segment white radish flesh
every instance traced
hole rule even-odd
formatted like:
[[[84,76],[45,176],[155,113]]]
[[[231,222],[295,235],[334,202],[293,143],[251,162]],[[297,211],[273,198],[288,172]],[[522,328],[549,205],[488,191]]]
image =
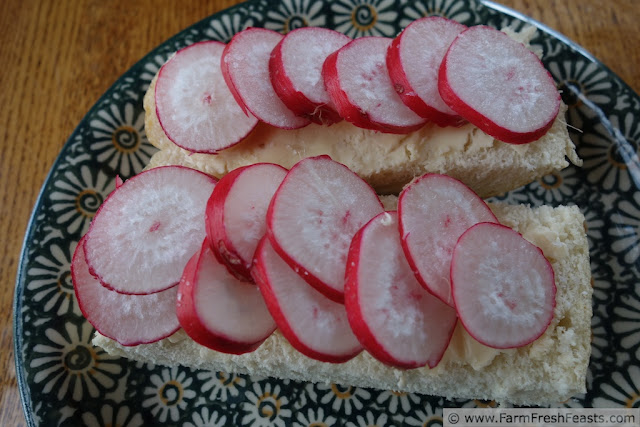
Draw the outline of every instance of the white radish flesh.
[[[310,286],[282,260],[265,237],[260,243],[256,252],[256,259],[253,271],[254,277],[277,324],[279,329],[292,346],[305,355],[320,361],[337,363],[349,360],[361,351],[362,347],[350,329],[344,305],[330,300]]]
[[[403,103],[396,91],[387,71],[386,52],[393,39],[381,37],[363,37],[354,40],[329,56],[323,66],[323,76],[327,90],[341,117],[359,127],[392,133],[408,133],[422,127],[426,121]]]
[[[403,248],[408,260],[420,283],[427,289],[447,304],[453,306],[454,302],[451,294],[449,272],[453,249],[460,235],[471,226],[479,222],[498,222],[484,201],[465,185],[456,179],[444,175],[434,174],[427,174],[415,180],[404,189],[398,200],[399,226]]]
[[[286,175],[287,170],[278,165],[266,163],[259,163],[236,169],[226,175],[217,183],[207,204],[206,221],[207,234],[217,258],[227,266],[231,273],[244,280],[251,281],[250,270],[255,250],[259,241],[264,235],[266,231],[266,214],[271,198]]]
[[[453,295],[460,320],[469,334],[482,344],[497,348],[511,348],[525,345],[533,341],[543,334],[553,318],[556,290],[553,268],[540,249],[526,240],[517,232],[507,227],[492,223],[481,223],[472,227],[461,236],[454,250],[451,271]]]
[[[309,119],[296,116],[280,99],[277,95],[270,80],[269,63],[271,52],[284,36],[274,31],[261,28],[249,28],[236,34],[224,49],[221,61],[221,67],[225,81],[236,98],[237,102],[242,105],[257,118],[275,127],[286,129],[295,129],[305,126],[310,123]]]
[[[330,29],[315,27],[302,27],[289,32],[278,44],[272,52],[269,65],[271,81],[276,92],[285,105],[297,115],[302,117],[306,117],[319,124],[331,124],[342,120],[332,103],[325,89],[322,77],[322,67],[326,57],[346,44],[351,40],[348,36]]]
[[[558,113],[561,99],[553,79],[536,55],[523,45],[498,30],[484,26],[473,26],[461,33],[451,45],[441,65],[439,72],[439,92],[445,102],[455,111],[488,134],[502,141],[517,144],[531,142],[543,136],[551,126]]]
[[[344,276],[347,255],[352,238],[359,229],[374,216],[383,211],[382,204],[373,189],[364,181],[345,166],[332,160],[327,155],[304,159],[292,167],[272,199],[267,216],[267,232],[274,248],[287,263],[310,284],[334,301],[342,302],[344,297]]]
[[[457,35],[466,29],[464,25],[442,17],[432,16],[422,18],[413,22],[402,31],[394,40],[387,53],[387,64],[390,77],[396,90],[405,104],[421,116],[441,126],[459,125],[465,122],[463,118],[449,107],[441,98],[438,89],[438,72],[444,56],[451,43]]]
[[[246,115],[236,101],[225,83],[220,67],[220,61],[225,44],[214,41],[198,42],[179,51],[159,70],[155,90],[156,112],[160,123],[167,137],[180,147],[193,152],[215,153],[239,142],[254,128],[258,121],[253,115]]]
[[[198,248],[206,233],[204,217],[206,205],[215,185],[216,180],[201,172],[181,166],[164,166],[145,171],[128,180],[110,194],[99,209],[90,226],[85,247],[87,261],[92,272],[104,285],[118,292],[129,294],[147,294],[163,290],[178,284],[183,269],[190,257]]]
[[[254,350],[275,330],[276,325],[267,308],[259,289],[253,284],[241,281],[233,277],[222,264],[217,261],[211,249],[209,241],[205,240],[201,248],[192,258],[185,269],[178,288],[177,305],[177,315],[181,326],[192,339],[200,344],[217,351],[234,354],[240,354]]]
[[[91,275],[85,258],[84,249],[85,237],[79,243],[74,253],[71,265],[71,271],[75,294],[81,311],[86,319],[103,335],[112,339],[125,346],[130,346],[155,342],[171,335],[179,329],[179,324],[175,310],[177,287],[149,295],[124,295],[105,288],[98,279]]]
[[[427,365],[432,368],[438,364],[448,345],[457,321],[456,311],[425,290],[417,281],[404,255],[399,237],[396,212],[385,212],[375,217],[357,233],[353,240],[348,258],[345,289],[345,304],[352,329],[366,350],[383,363],[402,368],[415,368]]]

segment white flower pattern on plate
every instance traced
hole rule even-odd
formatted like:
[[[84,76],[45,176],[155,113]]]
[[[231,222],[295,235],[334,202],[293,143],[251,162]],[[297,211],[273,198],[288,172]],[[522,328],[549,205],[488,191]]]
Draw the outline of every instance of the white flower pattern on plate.
[[[96,398],[105,390],[113,389],[122,374],[119,357],[110,356],[101,349],[94,348],[91,344],[93,329],[88,322],[77,325],[66,321],[62,332],[52,328],[45,329],[44,334],[46,342],[34,346],[33,352],[36,356],[31,360],[30,367],[33,371],[33,381],[41,386],[43,394],[53,393],[60,401],[67,396],[75,401],[80,401],[87,398]]]
[[[145,388],[144,393],[146,397],[142,404],[143,407],[150,408],[152,414],[161,422],[173,421],[174,422],[179,420],[181,412],[186,409],[188,402],[196,397],[197,393],[193,390],[189,388],[193,382],[193,378],[189,376],[185,370],[178,367],[163,368],[159,374],[152,374],[150,377],[151,386]]]
[[[70,247],[65,250],[53,242],[49,247],[49,252],[36,256],[34,263],[26,272],[29,279],[27,289],[33,293],[31,298],[47,313],[61,315],[70,312],[80,315],[81,313],[75,299],[75,295],[70,270],[71,259],[76,246],[76,242],[72,242]]]
[[[393,26],[393,22],[396,18],[398,14],[394,8],[394,4],[393,0],[339,0],[331,3],[331,8],[335,15],[334,19],[336,25],[335,30],[343,33],[350,37],[355,38],[365,36],[374,36],[393,37],[395,30]]]
[[[132,103],[126,103],[120,110],[114,103],[98,111],[90,123],[93,138],[93,142],[90,147],[95,153],[99,162],[108,165],[119,174],[127,178],[141,172],[157,149],[148,142],[144,126],[144,111],[137,112]]]
[[[247,402],[242,405],[246,412],[242,419],[242,424],[260,427],[267,427],[272,426],[283,427],[289,424],[292,413],[288,407],[287,409],[288,399],[286,396],[281,395],[281,389],[279,385],[272,386],[272,383],[265,383],[263,388],[260,383],[255,382],[252,389],[246,391]]]

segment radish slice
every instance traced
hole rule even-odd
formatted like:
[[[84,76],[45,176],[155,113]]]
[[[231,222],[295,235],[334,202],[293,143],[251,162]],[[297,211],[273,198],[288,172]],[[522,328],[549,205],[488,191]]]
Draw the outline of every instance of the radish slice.
[[[415,368],[427,365],[432,368],[438,364],[446,349],[453,333],[457,320],[456,311],[421,287],[406,260],[399,237],[396,212],[385,212],[375,217],[355,235],[348,257],[345,290],[345,306],[352,329],[366,350],[383,363],[402,368]]]
[[[236,169],[226,175],[217,183],[207,204],[205,224],[206,222],[207,234],[217,258],[226,265],[230,272],[240,279],[248,281],[252,280],[250,270],[255,250],[259,241],[264,235],[266,231],[266,212],[272,197],[287,173],[286,169],[278,165],[266,163],[259,163]]]
[[[310,284],[329,298],[337,302],[344,302],[344,279],[346,260],[351,241],[356,232],[373,217],[383,211],[382,204],[373,189],[364,181],[345,166],[332,160],[327,155],[303,159],[292,167],[272,199],[267,215],[267,233],[274,248],[287,263]]]
[[[255,280],[265,299],[266,303],[282,334],[296,350],[307,356],[320,361],[338,363],[347,361],[359,353],[362,347],[350,329],[344,305],[332,301],[311,287],[282,260],[265,237],[261,241],[256,251],[256,258],[253,271]]]
[[[381,37],[363,37],[354,40],[329,56],[323,66],[323,76],[327,90],[341,117],[359,127],[392,133],[406,133],[417,130],[424,125],[425,119],[419,116],[406,106],[399,97],[388,74],[386,63],[386,52],[393,39]]]
[[[442,100],[438,91],[438,70],[448,48],[457,35],[466,29],[466,26],[443,17],[431,16],[414,21],[401,32],[393,41],[387,53],[386,59],[390,77],[403,102],[417,114],[441,126],[461,125],[466,121]]]
[[[327,56],[351,41],[349,37],[336,31],[324,28],[314,27],[302,27],[289,32],[278,44],[272,52],[269,65],[272,84],[277,94],[289,109],[299,116],[306,117],[318,124],[332,124],[342,120],[325,89],[322,77],[322,66]]]
[[[225,80],[235,97],[237,102],[259,119],[275,127],[286,129],[296,129],[307,125],[311,122],[306,118],[299,117],[286,107],[277,95],[271,83],[269,72],[269,60],[272,51],[284,36],[274,31],[261,28],[249,28],[236,34],[226,46],[222,55],[221,68]]]
[[[551,126],[558,113],[561,99],[553,79],[536,55],[523,45],[500,31],[484,26],[474,26],[461,33],[451,45],[441,65],[439,72],[439,91],[443,99],[450,107],[486,133],[502,141],[517,144],[531,142],[543,136]]]
[[[161,291],[177,284],[185,265],[193,253],[198,249],[205,234],[204,215],[207,201],[213,190],[216,180],[207,175],[192,169],[180,166],[164,166],[145,171],[128,180],[110,194],[99,209],[90,226],[85,245],[86,258],[91,271],[106,287],[125,294],[147,294]]]
[[[187,264],[178,288],[176,311],[181,326],[192,339],[200,344],[217,351],[234,354],[240,354],[255,350],[276,328],[275,322],[268,311],[261,293],[255,285],[237,280],[227,271],[226,267],[217,261],[211,249],[209,241],[205,239],[201,247]]]
[[[451,293],[449,275],[452,252],[459,236],[471,226],[479,222],[498,222],[487,205],[469,188],[458,180],[444,175],[434,174],[426,174],[409,184],[400,195],[398,202],[399,226],[403,249],[411,267],[420,283],[428,290],[448,305],[453,306],[454,302]]]
[[[220,61],[225,44],[214,41],[198,42],[178,51],[159,71],[155,90],[156,110],[159,122],[168,138],[180,147],[193,152],[215,153],[239,142],[254,128],[258,121],[255,117],[246,115],[234,99],[225,82],[220,69]]]
[[[124,295],[105,288],[90,272],[85,258],[84,245],[87,237],[83,237],[78,244],[73,256],[71,266],[71,273],[76,297],[81,311],[85,318],[103,335],[112,339],[125,346],[130,346],[155,342],[171,335],[180,328],[175,309],[177,287],[149,295]]]
[[[481,223],[472,227],[461,236],[455,247],[451,267],[451,272],[453,295],[461,322],[470,335],[483,344],[496,348],[511,348],[525,345],[533,341],[543,334],[553,318],[556,290],[553,268],[540,249],[526,240],[517,232],[507,227],[492,223]]]

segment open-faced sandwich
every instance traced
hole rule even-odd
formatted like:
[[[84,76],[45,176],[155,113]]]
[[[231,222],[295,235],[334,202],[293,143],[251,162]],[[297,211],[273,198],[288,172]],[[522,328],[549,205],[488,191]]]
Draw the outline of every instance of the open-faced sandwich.
[[[146,171],[118,185],[99,210],[73,257],[72,276],[81,311],[98,331],[93,343],[112,353],[141,361],[317,382],[328,382],[464,398],[490,399],[520,404],[548,404],[584,392],[590,349],[591,289],[587,239],[578,207],[537,207],[487,204],[482,198],[508,191],[568,165],[567,159],[580,164],[563,120],[564,107],[550,75],[526,45],[526,35],[501,32],[484,26],[468,28],[442,18],[425,18],[414,22],[394,39],[367,37],[353,40],[325,28],[302,28],[283,35],[255,27],[240,32],[228,43],[200,42],[179,51],[160,69],[145,97],[146,133],[158,149]]]

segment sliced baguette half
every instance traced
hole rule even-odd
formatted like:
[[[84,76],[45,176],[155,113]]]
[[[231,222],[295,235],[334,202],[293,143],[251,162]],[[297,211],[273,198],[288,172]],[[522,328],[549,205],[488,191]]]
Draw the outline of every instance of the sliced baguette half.
[[[578,165],[582,163],[568,134],[565,118],[566,107],[562,105],[559,113],[550,130],[540,139],[528,144],[517,145],[500,142],[469,123],[460,127],[440,127],[430,122],[417,131],[405,135],[387,134],[359,128],[345,121],[329,126],[312,124],[298,130],[282,130],[260,122],[252,132],[241,142],[216,154],[191,153],[175,145],[164,133],[156,114],[154,91],[155,77],[144,99],[146,133],[150,142],[160,150],[150,160],[149,167],[167,164],[177,164],[201,170],[218,178],[239,167],[260,162],[276,163],[288,169],[303,158],[326,154],[336,161],[346,165],[364,179],[381,194],[396,194],[415,177],[428,172],[447,174],[462,181],[484,198],[500,194],[525,185],[547,174],[564,169],[571,163]]]
[[[556,304],[553,321],[542,337],[525,347],[507,350],[497,350],[486,347],[473,340],[459,324],[442,361],[435,369],[423,368],[405,370],[388,367],[364,352],[348,362],[341,364],[324,363],[305,357],[294,349],[277,331],[254,352],[238,356],[216,352],[196,344],[181,331],[157,343],[126,347],[98,334],[92,342],[109,353],[140,361],[169,366],[182,365],[195,368],[314,382],[331,382],[339,384],[435,395],[451,398],[483,399],[522,405],[542,405],[563,401],[586,390],[586,375],[590,355],[591,317],[592,313],[591,300],[590,268],[583,216],[577,207],[544,207],[513,206],[492,203],[491,208],[502,223],[513,228],[542,249],[554,268],[557,287]],[[387,209],[394,209],[396,198],[389,196],[384,199]]]
[[[216,154],[191,153],[175,145],[166,135],[156,113],[155,89],[157,78],[156,74],[144,98],[146,134],[150,142],[160,150],[151,158],[150,167],[168,164],[178,164],[201,170],[219,178],[238,167],[260,162],[270,162],[289,168],[303,158],[325,154],[350,168],[374,187],[379,194],[396,194],[414,178],[428,172],[447,174],[462,181],[484,198],[501,194],[529,183],[547,174],[567,168],[570,162],[578,166],[582,164],[568,133],[565,118],[567,107],[563,104],[550,130],[540,139],[529,144],[517,145],[509,144],[496,140],[469,123],[460,127],[440,127],[430,122],[417,131],[404,135],[387,134],[359,128],[345,121],[329,126],[312,124],[298,130],[283,130],[261,123],[241,142]],[[541,58],[542,53],[528,43],[536,33],[536,27],[528,26],[517,32],[505,27],[504,32],[533,51]]]

